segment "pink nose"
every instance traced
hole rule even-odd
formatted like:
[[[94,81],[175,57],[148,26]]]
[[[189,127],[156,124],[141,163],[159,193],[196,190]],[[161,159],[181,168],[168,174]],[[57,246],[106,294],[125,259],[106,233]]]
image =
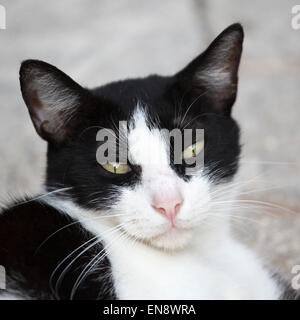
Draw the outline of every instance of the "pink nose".
[[[152,202],[152,207],[158,212],[163,215],[172,222],[173,227],[174,225],[174,221],[176,216],[180,210],[181,207],[183,202],[183,199],[180,193],[174,195],[167,198],[168,197],[154,196]]]

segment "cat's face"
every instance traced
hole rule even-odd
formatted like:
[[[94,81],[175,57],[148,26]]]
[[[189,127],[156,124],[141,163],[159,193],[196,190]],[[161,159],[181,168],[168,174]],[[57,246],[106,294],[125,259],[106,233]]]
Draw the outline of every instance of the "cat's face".
[[[232,25],[215,40],[206,51],[179,73],[171,77],[151,76],[147,78],[116,82],[93,90],[85,90],[56,68],[43,62],[32,60],[22,63],[20,74],[22,92],[35,127],[40,136],[49,142],[48,155],[47,184],[49,190],[68,187],[67,196],[78,205],[100,215],[111,215],[116,225],[120,225],[128,235],[157,247],[172,249],[185,246],[208,220],[214,217],[217,186],[230,180],[237,170],[239,151],[239,131],[235,122],[230,116],[231,108],[235,100],[237,88],[237,73],[242,47],[243,33],[240,25]],[[117,138],[117,147],[124,138],[128,146],[128,159],[125,163],[99,163],[95,157],[101,143],[96,138],[98,131],[104,128],[111,129]],[[204,129],[204,137],[199,142],[194,135],[190,147],[181,146],[183,162],[174,164],[174,158],[168,154],[169,144],[160,129],[172,130],[177,128],[183,134],[185,129]],[[201,152],[204,156],[204,164],[187,174],[187,158],[196,157]],[[126,121],[128,130],[126,137],[120,134],[118,127],[120,121]]]

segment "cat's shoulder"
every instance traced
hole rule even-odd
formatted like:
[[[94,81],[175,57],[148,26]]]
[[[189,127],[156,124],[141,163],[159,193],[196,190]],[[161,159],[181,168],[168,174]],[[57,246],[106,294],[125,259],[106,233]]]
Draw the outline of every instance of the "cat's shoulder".
[[[20,255],[22,255],[23,249],[33,248],[37,246],[49,235],[59,229],[71,223],[76,222],[71,217],[61,212],[53,206],[40,200],[40,196],[33,198],[24,198],[13,202],[5,208],[0,211],[0,241],[2,249],[4,246],[9,250],[14,249],[14,253],[17,249]],[[61,237],[58,233],[57,238]],[[66,233],[68,231],[66,227]]]
[[[92,241],[97,240],[94,234],[84,228],[79,221],[64,213],[39,197],[22,199],[14,202],[0,213],[0,264],[5,267],[7,278],[7,295],[12,293],[17,296],[40,299],[70,298],[70,293],[77,278],[95,254],[103,249],[102,241]],[[102,266],[106,271],[102,281],[102,274],[96,273],[86,276],[85,285],[90,289],[80,288],[75,298],[82,299],[113,298],[114,294],[111,280],[109,276],[110,272],[110,265],[108,259],[103,259]],[[56,297],[51,288],[51,281],[54,286],[64,270],[66,270]],[[91,244],[90,248],[86,250],[84,255],[78,255]],[[64,269],[69,265],[68,269]]]
[[[58,223],[60,224],[71,221],[71,217],[63,214],[56,208],[50,204],[42,200],[43,195],[39,195],[31,198],[30,197],[26,197],[16,200],[10,202],[10,204],[0,210],[0,228],[3,228],[4,225],[14,225],[15,227],[21,224],[23,230],[24,224],[29,226],[34,227],[37,222],[39,227],[43,224],[47,224],[49,227],[49,222],[57,224]]]

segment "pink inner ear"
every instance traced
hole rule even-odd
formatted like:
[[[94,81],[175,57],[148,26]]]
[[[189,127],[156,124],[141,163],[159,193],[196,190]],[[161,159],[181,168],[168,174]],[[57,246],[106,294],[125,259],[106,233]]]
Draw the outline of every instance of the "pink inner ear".
[[[55,142],[60,142],[66,137],[68,130],[75,126],[76,117],[74,115],[81,104],[81,98],[84,94],[86,98],[86,90],[61,71],[55,67],[42,61],[36,60],[27,60],[22,63],[20,71],[20,81],[22,93],[32,119],[35,129],[42,138],[48,141]]]
[[[231,108],[236,98],[238,78],[237,75],[242,51],[243,35],[243,30],[240,24],[234,24],[223,31],[210,45],[205,51],[196,58],[184,69],[179,73],[183,87],[189,89],[193,99],[198,98],[201,94],[204,100],[208,100],[213,107],[213,111],[220,112],[227,115],[230,115]]]
[[[56,111],[54,106],[50,106],[40,100],[37,90],[29,89],[26,96],[28,103],[28,107],[31,118],[35,128],[38,133],[43,139],[49,140],[56,140],[60,143],[66,135],[67,131],[65,130],[63,121],[62,117],[57,110]]]

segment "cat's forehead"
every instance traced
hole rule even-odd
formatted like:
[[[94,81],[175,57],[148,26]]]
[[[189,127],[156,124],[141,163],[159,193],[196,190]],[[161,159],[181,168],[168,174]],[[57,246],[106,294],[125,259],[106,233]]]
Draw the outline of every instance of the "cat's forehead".
[[[202,94],[191,99],[185,91],[181,91],[176,85],[175,77],[166,77],[155,75],[144,78],[129,79],[108,84],[98,89],[94,93],[101,98],[105,99],[99,101],[99,109],[105,109],[106,118],[113,119],[116,124],[119,121],[126,121],[134,123],[139,119],[139,123],[146,123],[145,129],[153,130],[149,124],[169,130],[176,128],[182,129],[185,128],[202,128],[202,119],[203,107],[207,104],[203,101],[204,95]],[[141,109],[143,109],[144,113],[140,113]],[[109,120],[107,125],[110,126]]]
[[[162,168],[168,168],[168,153],[167,144],[166,140],[161,131],[154,123],[146,109],[139,104],[137,104],[134,111],[131,116],[129,123],[128,138],[128,150],[130,159],[133,164],[144,166],[159,166]]]
[[[93,92],[96,96],[100,97],[99,108],[100,109],[104,106],[106,112],[111,114],[114,119],[125,120],[129,120],[128,117],[132,120],[133,115],[136,114],[137,106],[142,104],[148,115],[154,121],[158,120],[163,123],[164,126],[170,125],[175,115],[176,108],[174,106],[179,99],[174,99],[170,92],[174,81],[173,77],[166,77],[154,75],[143,78],[129,79],[111,83],[99,88]],[[100,99],[104,97],[104,101]]]

